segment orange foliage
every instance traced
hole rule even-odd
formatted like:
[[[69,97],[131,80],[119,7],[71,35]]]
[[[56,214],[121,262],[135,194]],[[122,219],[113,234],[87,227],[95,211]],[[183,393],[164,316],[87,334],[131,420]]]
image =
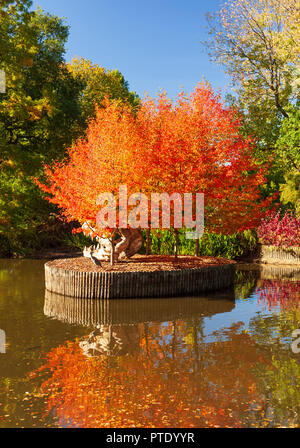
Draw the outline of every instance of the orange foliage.
[[[68,152],[68,157],[65,161],[56,163],[53,167],[44,167],[48,185],[37,182],[44,192],[48,193],[49,200],[60,207],[64,215],[69,221],[74,219],[82,223],[88,220],[93,227],[99,207],[96,203],[97,196],[104,192],[111,192],[118,198],[119,185],[126,184],[128,189],[128,196],[134,192],[154,193],[205,193],[205,219],[206,229],[219,232],[230,233],[254,227],[260,221],[264,210],[270,204],[270,200],[261,201],[259,186],[265,182],[266,167],[260,166],[253,156],[253,145],[250,138],[243,139],[239,131],[240,122],[234,110],[226,109],[222,103],[219,95],[215,95],[207,84],[199,84],[188,98],[180,93],[175,104],[162,93],[156,101],[149,98],[145,99],[135,116],[128,106],[107,100],[103,108],[98,108],[95,120],[90,123],[86,138],[78,141]],[[99,229],[99,235],[104,234]]]
[[[111,357],[106,355],[89,358],[85,357],[77,341],[68,343],[53,350],[48,354],[46,363],[40,370],[50,370],[50,377],[42,384],[42,390],[47,397],[47,413],[53,413],[58,417],[58,426],[87,427],[150,427],[156,428],[195,427],[243,427],[243,420],[251,414],[251,405],[261,406],[261,399],[256,389],[257,380],[251,371],[258,360],[263,361],[249,335],[242,333],[238,333],[239,325],[228,328],[228,339],[207,344],[194,341],[181,345],[188,330],[186,323],[178,321],[161,324],[139,324],[134,327],[138,337],[134,352]]]

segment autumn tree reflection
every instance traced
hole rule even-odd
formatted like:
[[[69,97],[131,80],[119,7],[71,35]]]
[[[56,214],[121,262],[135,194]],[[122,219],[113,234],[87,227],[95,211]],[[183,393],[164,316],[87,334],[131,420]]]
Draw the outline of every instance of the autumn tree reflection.
[[[300,282],[296,281],[276,280],[263,280],[260,284],[256,289],[256,291],[259,295],[258,299],[258,303],[262,303],[264,305],[270,310],[276,307],[278,307],[283,310],[294,308],[299,308],[300,298]]]
[[[58,347],[48,353],[45,364],[37,373],[48,372],[48,378],[43,382],[42,390],[47,398],[47,413],[56,413],[58,426],[89,427],[228,427],[238,427],[254,423],[256,414],[261,408],[261,395],[257,390],[257,378],[253,372],[258,359],[264,363],[264,358],[257,349],[253,340],[242,328],[242,323],[236,324],[226,329],[226,336],[220,332],[214,335],[214,342],[206,343],[203,333],[201,317],[186,321],[175,321],[159,323],[143,323],[131,326],[106,326],[98,329],[82,341],[77,340]]]

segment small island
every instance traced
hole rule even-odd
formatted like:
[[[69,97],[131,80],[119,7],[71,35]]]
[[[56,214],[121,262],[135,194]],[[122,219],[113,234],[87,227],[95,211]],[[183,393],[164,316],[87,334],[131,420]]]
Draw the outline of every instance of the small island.
[[[180,256],[176,259],[172,256],[163,256],[155,255],[145,256],[137,254],[128,260],[124,260],[112,266],[107,262],[103,262],[100,267],[92,264],[89,259],[82,257],[55,260],[45,263],[45,269],[46,289],[57,294],[79,298],[91,298],[89,299],[164,297],[179,296],[230,287],[234,283],[235,261],[216,257],[204,257]]]

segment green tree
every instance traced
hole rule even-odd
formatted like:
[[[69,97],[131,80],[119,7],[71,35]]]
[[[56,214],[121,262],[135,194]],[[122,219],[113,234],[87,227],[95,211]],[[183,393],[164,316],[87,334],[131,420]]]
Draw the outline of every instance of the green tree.
[[[101,105],[106,96],[112,99],[119,100],[123,102],[128,102],[134,110],[139,106],[139,98],[135,92],[129,91],[129,86],[123,75],[117,70],[108,70],[84,58],[75,57],[70,64],[67,64],[68,69],[76,80],[82,83],[84,87],[80,99],[80,103],[83,125],[85,127],[89,119],[95,116],[95,104]]]
[[[56,208],[45,201],[42,194],[33,182],[33,177],[40,177],[43,163],[49,164],[66,156],[65,148],[69,147],[76,139],[84,134],[88,120],[94,115],[95,103],[101,104],[105,96],[128,102],[135,108],[139,101],[136,94],[129,91],[127,82],[119,71],[108,71],[84,59],[76,59],[70,64],[65,64],[64,53],[69,31],[67,26],[62,19],[39,10],[32,11],[32,0],[6,0],[0,2],[0,70],[5,73],[6,83],[5,92],[0,94],[0,254],[5,255],[14,252],[22,252],[40,247],[46,244],[57,244],[63,235],[61,224],[56,217]]]
[[[4,71],[6,76],[6,91],[0,95],[0,252],[4,245],[7,251],[21,250],[22,246],[34,247],[37,242],[37,236],[43,233],[43,225],[53,208],[45,203],[39,191],[32,183],[32,177],[38,173],[43,161],[47,163],[64,155],[64,147],[70,144],[74,135],[75,126],[80,116],[80,106],[78,98],[83,85],[70,74],[64,63],[64,47],[68,34],[68,28],[60,18],[39,11],[31,11],[32,2],[28,0],[0,2],[0,69]]]
[[[300,171],[300,130],[299,126],[300,120],[300,114],[299,104],[294,106],[290,106],[288,110],[288,117],[283,120],[280,130],[278,139],[276,143],[277,151],[278,162],[285,166],[289,170],[295,170]]]
[[[285,171],[285,182],[280,186],[281,194],[281,201],[286,205],[290,205],[294,207],[297,216],[300,217],[300,130],[299,126],[300,120],[300,110],[298,105],[288,108],[288,117],[283,120],[276,146],[277,162]]]
[[[268,110],[263,112],[271,114],[277,111],[285,117],[287,117],[286,105],[290,102],[293,91],[292,84],[296,77],[298,57],[300,50],[300,29],[299,0],[231,0],[216,14],[207,18],[210,26],[210,33],[213,38],[209,44],[212,58],[224,66],[226,71],[230,76],[245,106],[268,104]]]
[[[299,78],[300,27],[299,0],[228,0],[216,15],[208,15],[209,31],[212,39],[207,44],[212,59],[222,65],[231,79],[233,94],[228,96],[228,101],[235,106],[244,116],[243,130],[246,135],[254,135],[257,140],[258,154],[263,163],[275,155],[277,147],[276,143],[280,133],[282,120],[288,118],[290,105],[294,103],[299,93]],[[265,189],[266,195],[278,190],[280,184],[285,182],[284,175],[286,170],[274,160]]]

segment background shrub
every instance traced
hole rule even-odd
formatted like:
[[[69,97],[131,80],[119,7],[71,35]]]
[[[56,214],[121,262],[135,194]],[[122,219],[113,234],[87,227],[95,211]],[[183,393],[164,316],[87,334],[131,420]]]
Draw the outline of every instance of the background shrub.
[[[199,255],[218,256],[230,259],[235,259],[243,256],[245,257],[251,255],[256,249],[258,240],[254,231],[249,230],[229,235],[224,235],[213,233],[205,233],[199,241]],[[152,254],[174,254],[174,246],[175,240],[173,232],[170,230],[152,230],[150,233],[150,250]],[[184,229],[180,229],[179,234],[179,254],[184,255],[195,255],[196,241],[186,239]],[[144,241],[142,252],[145,253],[146,243],[146,231],[143,231]]]
[[[258,237],[263,244],[268,245],[288,247],[293,246],[300,246],[300,218],[298,219],[290,212],[286,212],[281,218],[279,213],[275,213],[271,215],[267,218],[262,220],[260,225],[257,230]]]

